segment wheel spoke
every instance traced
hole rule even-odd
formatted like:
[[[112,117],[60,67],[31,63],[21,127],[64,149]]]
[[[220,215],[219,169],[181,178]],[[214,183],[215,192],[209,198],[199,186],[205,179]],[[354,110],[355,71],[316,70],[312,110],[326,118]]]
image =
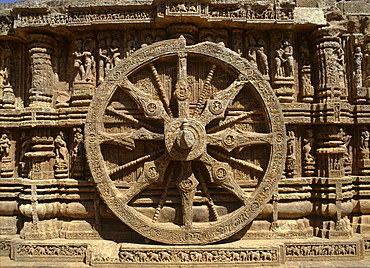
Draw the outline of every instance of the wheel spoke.
[[[236,96],[245,85],[246,85],[247,81],[240,75],[230,86],[223,90],[214,94],[212,100],[207,100],[205,108],[199,118],[203,125],[205,126],[213,120],[225,117],[225,112]]]
[[[110,144],[122,146],[126,148],[126,149],[133,150],[135,147],[135,141],[131,133],[115,133],[99,132],[99,136],[101,144],[102,143],[108,143]]]
[[[143,111],[146,118],[159,120],[168,121],[170,118],[163,106],[163,103],[160,101],[153,100],[149,94],[143,91],[138,88],[126,77],[124,77],[121,82],[120,86],[137,104]]]
[[[242,203],[246,205],[248,203],[249,199],[243,190],[237,183],[233,178],[233,173],[229,164],[219,161],[208,154],[204,153],[200,159],[205,165],[211,175],[212,182],[220,186],[235,195]]]
[[[181,162],[182,164],[181,176],[179,178],[177,185],[181,198],[182,202],[182,206],[183,224],[185,228],[191,228],[193,217],[193,202],[197,187],[199,183],[194,174],[192,170],[191,164],[190,160],[186,162]]]
[[[210,208],[217,222],[219,220],[219,216],[215,205],[213,200],[211,196],[208,188],[202,173],[202,172],[198,165],[196,170],[197,172],[197,176],[201,184],[201,186],[205,195],[206,195]]]
[[[173,115],[171,110],[169,106],[170,104],[170,102],[164,90],[164,88],[156,68],[153,63],[150,63],[149,66],[151,70],[153,76],[157,84],[159,91],[160,97],[162,100],[164,104],[164,106],[169,116],[173,118]]]
[[[142,162],[154,157],[155,156],[159,154],[164,152],[164,149],[161,149],[136,159],[129,162],[125,164],[112,169],[108,171],[108,175],[112,175],[125,169]]]
[[[107,111],[108,111],[129,121],[133,123],[137,124],[155,132],[161,132],[161,129],[155,127],[151,125],[141,121],[132,116],[125,113],[121,111],[119,111],[110,106],[108,108],[107,106]]]
[[[163,177],[169,162],[165,159],[166,158],[164,155],[153,161],[145,162],[143,170],[135,184],[133,185],[120,196],[121,200],[126,204],[143,190],[150,185],[156,182],[163,181]]]
[[[210,152],[230,162],[232,162],[243,166],[249,169],[260,172],[264,172],[263,168],[259,166],[249,162],[245,160],[238,159],[230,156],[228,156],[217,151],[210,149],[208,149]]]
[[[211,134],[207,134],[207,144],[217,146],[223,148],[229,152],[230,152],[236,148],[252,146],[253,145],[271,145],[272,141],[272,135],[270,132],[269,134],[265,133],[246,132],[238,130],[227,129],[219,132]]]
[[[174,172],[174,165],[170,167],[170,171],[169,172],[167,181],[163,192],[161,196],[160,201],[155,211],[152,222],[156,222],[158,219],[160,212],[162,209],[165,203],[168,193],[170,185],[171,184]]]
[[[239,115],[230,117],[227,117],[219,123],[220,124],[207,130],[208,133],[219,131],[221,129],[236,123],[237,122],[246,118],[250,117],[251,115],[261,113],[261,109],[257,109],[255,110],[243,113]]]
[[[209,97],[210,91],[211,81],[213,77],[216,67],[217,66],[213,64],[208,74],[206,79],[201,93],[197,104],[193,115],[193,118],[197,117],[200,114],[201,108],[204,104],[205,103],[205,99]]]
[[[189,97],[190,93],[188,88],[187,73],[187,54],[184,52],[179,52],[178,54],[178,58],[177,79],[176,88],[174,94],[175,98],[177,99],[178,107],[178,117],[181,118],[188,118],[189,116]]]

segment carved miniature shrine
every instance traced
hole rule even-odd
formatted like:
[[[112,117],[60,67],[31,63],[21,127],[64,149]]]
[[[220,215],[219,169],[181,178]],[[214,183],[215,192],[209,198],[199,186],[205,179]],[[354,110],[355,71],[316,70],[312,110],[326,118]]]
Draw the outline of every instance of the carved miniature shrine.
[[[370,252],[370,3],[361,0],[341,2],[308,0],[246,1],[220,0],[198,1],[53,1],[42,0],[0,4],[0,261],[1,267],[43,267],[60,262],[61,267],[151,267],[155,264],[176,267],[210,267],[280,266],[297,267],[304,262],[329,262],[369,267]]]

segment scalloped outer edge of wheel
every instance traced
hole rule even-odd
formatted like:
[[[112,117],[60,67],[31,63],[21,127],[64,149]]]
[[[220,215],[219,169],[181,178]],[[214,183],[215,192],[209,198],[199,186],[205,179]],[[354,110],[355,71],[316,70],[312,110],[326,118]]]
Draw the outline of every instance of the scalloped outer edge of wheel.
[[[223,240],[240,231],[260,213],[273,194],[282,175],[284,166],[282,162],[286,154],[286,136],[284,119],[279,102],[268,82],[263,79],[262,74],[245,59],[223,45],[209,42],[205,42],[190,46],[186,46],[185,38],[181,37],[177,39],[161,41],[148,46],[143,47],[124,60],[108,74],[104,81],[97,89],[89,108],[85,128],[85,142],[87,158],[92,175],[102,199],[121,221],[137,232],[149,239],[167,244],[183,245],[188,244],[207,244]],[[271,147],[269,164],[264,175],[250,199],[248,204],[242,206],[232,213],[216,222],[211,222],[207,227],[186,229],[178,227],[175,228],[154,223],[148,218],[122,202],[120,198],[120,194],[109,177],[101,152],[98,132],[104,129],[102,119],[109,101],[125,75],[128,76],[143,66],[162,57],[175,56],[180,52],[207,56],[230,67],[240,74],[244,75],[249,84],[256,92],[264,106],[273,140]]]

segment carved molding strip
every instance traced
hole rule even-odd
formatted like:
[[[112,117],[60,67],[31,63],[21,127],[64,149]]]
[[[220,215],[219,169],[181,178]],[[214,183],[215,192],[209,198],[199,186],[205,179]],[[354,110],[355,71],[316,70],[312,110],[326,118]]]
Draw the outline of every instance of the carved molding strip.
[[[362,255],[363,246],[361,241],[353,241],[351,242],[342,242],[320,243],[321,242],[314,243],[310,242],[304,243],[289,243],[285,244],[286,251],[285,254],[287,260],[295,259],[309,259],[313,257],[323,257],[332,259],[345,258],[360,258],[363,254]]]

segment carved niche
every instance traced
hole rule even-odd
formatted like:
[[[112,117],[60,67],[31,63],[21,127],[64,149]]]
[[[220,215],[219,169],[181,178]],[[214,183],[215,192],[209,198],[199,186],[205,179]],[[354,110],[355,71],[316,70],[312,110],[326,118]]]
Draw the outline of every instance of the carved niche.
[[[208,41],[187,47],[185,37],[158,42],[135,51],[108,74],[97,89],[97,93],[89,108],[85,129],[85,146],[91,172],[101,197],[118,218],[134,230],[149,239],[170,244],[206,244],[227,238],[241,230],[257,216],[274,193],[283,171],[281,160],[285,158],[286,150],[285,128],[279,102],[263,75],[247,61],[221,43],[217,44]]]

